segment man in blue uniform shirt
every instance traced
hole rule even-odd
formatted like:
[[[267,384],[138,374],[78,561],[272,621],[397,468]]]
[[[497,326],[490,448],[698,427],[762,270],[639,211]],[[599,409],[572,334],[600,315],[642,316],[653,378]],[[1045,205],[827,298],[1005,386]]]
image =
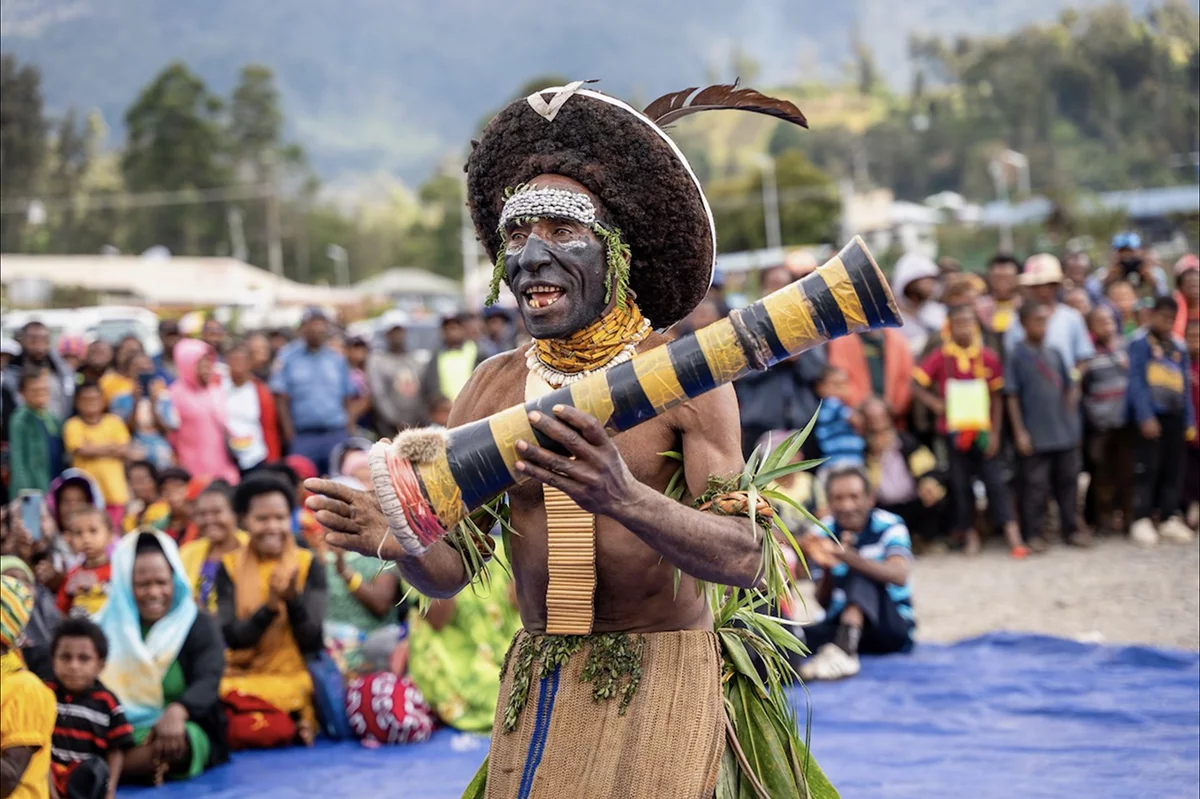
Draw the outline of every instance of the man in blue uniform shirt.
[[[859,673],[858,653],[886,654],[908,650],[912,646],[914,623],[909,578],[912,555],[910,534],[901,517],[877,508],[867,475],[860,467],[834,468],[826,477],[827,500],[832,516],[824,521],[841,546],[823,533],[807,538],[804,548],[807,556],[824,570],[817,591],[817,600],[826,610],[825,620],[803,629],[806,645],[814,654],[799,669],[802,680],[839,679]]]
[[[346,358],[327,345],[330,324],[321,309],[307,309],[300,324],[300,339],[281,350],[269,385],[276,398],[281,433],[289,454],[301,455],[311,460],[321,474],[328,474],[330,452],[349,437],[349,419],[346,406],[354,391]]]

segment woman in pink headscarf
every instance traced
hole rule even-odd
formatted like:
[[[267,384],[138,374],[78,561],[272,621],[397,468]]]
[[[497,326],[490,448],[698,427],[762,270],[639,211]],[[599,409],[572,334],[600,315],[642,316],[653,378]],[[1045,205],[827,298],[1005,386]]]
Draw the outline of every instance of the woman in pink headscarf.
[[[173,358],[179,377],[170,387],[170,395],[180,421],[179,427],[171,433],[170,440],[179,464],[194,476],[225,480],[232,484],[238,483],[239,471],[228,448],[224,397],[213,369],[217,354],[209,344],[196,339],[184,339],[175,344]]]

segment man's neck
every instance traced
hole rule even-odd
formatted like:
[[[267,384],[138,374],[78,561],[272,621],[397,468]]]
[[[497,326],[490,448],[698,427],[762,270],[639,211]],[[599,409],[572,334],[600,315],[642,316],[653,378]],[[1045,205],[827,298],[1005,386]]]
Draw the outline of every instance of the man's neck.
[[[90,426],[98,425],[103,419],[103,413],[95,416],[90,417],[84,416],[80,416],[84,423]]]
[[[230,380],[234,387],[239,388],[251,381],[249,375],[243,375],[236,377],[230,374]]]

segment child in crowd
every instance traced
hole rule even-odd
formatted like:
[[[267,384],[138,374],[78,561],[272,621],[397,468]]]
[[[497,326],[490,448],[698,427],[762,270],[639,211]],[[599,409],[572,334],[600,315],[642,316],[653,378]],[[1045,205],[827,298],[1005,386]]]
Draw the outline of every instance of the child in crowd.
[[[1187,443],[1185,475],[1184,506],[1189,526],[1195,529],[1200,525],[1200,436],[1192,435]],[[1191,372],[1192,417],[1194,424],[1200,424],[1200,319],[1190,319],[1185,328],[1185,338]]]
[[[999,355],[983,345],[973,305],[957,305],[948,310],[948,335],[940,348],[930,353],[914,371],[914,397],[937,417],[937,431],[944,439],[948,453],[950,486],[954,510],[953,536],[963,539],[967,555],[977,554],[981,546],[980,536],[974,525],[975,502],[973,485],[976,478],[984,483],[989,511],[996,528],[1003,530],[1012,555],[1021,559],[1029,554],[1022,542],[1018,526],[1012,516],[1011,499],[998,457],[1003,414],[1002,390],[1004,382]]]
[[[1058,508],[1063,540],[1074,545],[1091,545],[1090,533],[1079,529],[1076,512],[1079,468],[1079,393],[1076,379],[1057,350],[1044,344],[1052,309],[1043,304],[1030,302],[1022,306],[1019,316],[1026,337],[1015,346],[1008,361],[1005,388],[1017,452],[1021,456],[1020,473],[1023,489],[1019,497],[1022,529],[1035,552],[1045,550],[1044,525],[1049,491],[1053,493]]]
[[[828,365],[822,371],[815,384],[816,393],[821,399],[813,434],[821,456],[826,459],[822,471],[842,466],[862,466],[865,444],[857,429],[859,422],[856,418],[856,411],[845,403],[849,385],[848,373],[840,367]]]
[[[51,481],[64,469],[63,449],[59,422],[49,410],[50,398],[49,372],[45,368],[34,367],[24,370],[19,379],[18,388],[24,403],[14,411],[8,421],[9,461],[8,495],[15,496],[22,490],[38,490],[47,493]]]
[[[113,538],[111,521],[106,513],[94,508],[87,508],[77,512],[68,519],[67,540],[72,549],[84,559],[82,564],[76,566],[68,572],[58,593],[58,607],[63,614],[93,616],[101,609],[107,600],[111,574],[109,551]]]
[[[1105,294],[1108,304],[1116,313],[1117,326],[1120,336],[1128,336],[1134,333],[1139,326],[1137,313],[1138,297],[1135,288],[1127,280],[1115,280],[1106,287]]]
[[[57,698],[58,713],[53,738],[51,771],[56,790],[62,799],[115,799],[125,753],[134,746],[133,730],[115,696],[98,680],[108,654],[108,643],[103,631],[89,618],[70,618],[60,625],[52,643],[53,680],[47,683]]]
[[[159,475],[154,463],[147,460],[131,463],[127,469],[127,478],[133,498],[127,507],[122,529],[127,533],[145,525],[152,526],[159,530],[164,528],[170,516],[170,508],[166,501],[160,498],[158,485]]]
[[[1184,343],[1171,334],[1179,304],[1173,297],[1161,297],[1156,300],[1146,328],[1138,333],[1129,344],[1129,383],[1126,397],[1128,414],[1134,425],[1134,522],[1129,533],[1134,542],[1143,546],[1154,546],[1160,537],[1175,542],[1192,541],[1193,534],[1179,517],[1182,485],[1185,437],[1196,436],[1190,361]]]
[[[1063,299],[1064,303],[1079,312],[1081,316],[1086,318],[1091,311],[1093,307],[1089,296],[1086,290],[1081,286],[1077,286],[1066,291]]]
[[[105,412],[104,397],[98,385],[87,383],[78,388],[75,395],[76,416],[68,419],[63,428],[63,443],[75,466],[95,478],[100,487],[113,527],[120,527],[129,498],[129,490],[125,475],[124,462],[129,453],[130,435],[126,423],[116,415]]]
[[[1128,380],[1128,360],[1123,339],[1118,332],[1115,311],[1110,307],[1098,306],[1087,317],[1096,355],[1080,364],[1085,449],[1084,453],[1085,469],[1091,476],[1084,506],[1085,522],[1095,530],[1127,530],[1131,522],[1132,478],[1129,455],[1132,446],[1126,423],[1125,398]],[[1119,529],[1114,518],[1117,511],[1121,512],[1121,523]]]
[[[193,476],[185,469],[177,466],[160,471],[158,477],[158,489],[161,500],[167,506],[167,515],[160,528],[179,543],[185,538],[190,522],[190,517],[187,499],[188,488]]]
[[[143,459],[160,469],[167,468],[175,463],[175,455],[163,431],[176,429],[179,424],[165,382],[153,373],[154,367],[148,356],[142,354],[137,368],[139,379],[136,402],[133,412],[133,440]]]
[[[448,423],[453,402],[449,398],[442,396],[437,396],[430,405],[430,426],[438,428],[445,428]]]

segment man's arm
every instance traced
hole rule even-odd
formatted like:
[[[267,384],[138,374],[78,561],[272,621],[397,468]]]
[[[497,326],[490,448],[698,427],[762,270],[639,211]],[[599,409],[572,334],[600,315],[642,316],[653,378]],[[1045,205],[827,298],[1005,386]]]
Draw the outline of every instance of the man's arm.
[[[594,418],[569,406],[556,406],[553,415],[531,412],[530,423],[544,434],[560,443],[575,457],[571,459],[523,442],[517,444],[520,457],[517,468],[543,483],[563,491],[584,509],[616,520],[683,571],[697,579],[741,587],[754,587],[761,572],[761,545],[755,525],[748,518],[710,514],[694,510],[635,480],[602,425]],[[679,415],[683,446],[685,476],[690,494],[697,497],[707,489],[709,476],[735,475],[742,465],[736,400],[731,387],[724,387],[684,404]]]
[[[835,551],[835,555],[850,569],[878,583],[889,583],[900,586],[907,581],[910,563],[908,558],[901,555],[891,555],[882,563],[864,558],[851,548],[847,548]]]
[[[276,411],[280,430],[285,447],[293,441],[295,437],[295,432],[290,413],[290,399],[288,395],[283,393],[275,393]]]
[[[287,446],[295,439],[295,432],[290,411],[290,395],[286,371],[286,353],[281,353],[278,357],[267,385],[275,398],[276,412],[279,428],[282,438],[281,443],[286,451]]]

